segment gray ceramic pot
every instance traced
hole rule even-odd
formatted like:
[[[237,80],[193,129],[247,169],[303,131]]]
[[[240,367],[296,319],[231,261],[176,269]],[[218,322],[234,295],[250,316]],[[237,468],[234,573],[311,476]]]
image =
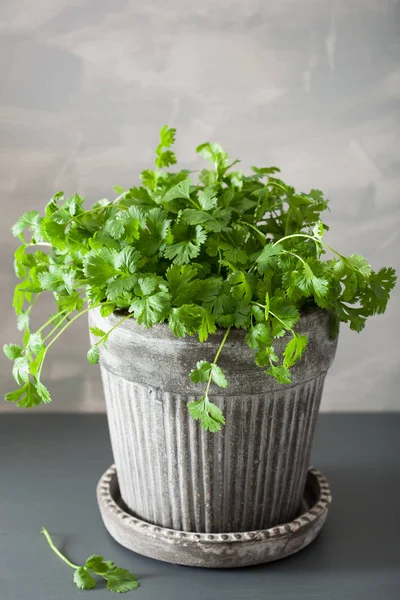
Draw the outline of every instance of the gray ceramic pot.
[[[333,360],[337,342],[329,338],[329,314],[314,308],[303,315],[297,329],[309,335],[309,345],[303,358],[293,369],[293,384],[281,386],[255,365],[253,351],[244,343],[245,331],[231,330],[219,360],[230,382],[227,389],[212,388],[212,400],[225,412],[226,424],[221,432],[214,434],[205,432],[188,415],[187,402],[200,397],[199,387],[191,383],[188,374],[198,360],[206,359],[212,361],[224,332],[220,330],[201,345],[196,338],[175,338],[164,324],[145,329],[129,319],[111,335],[106,349],[101,349],[101,370],[106,400],[109,426],[121,497],[133,514],[149,523],[172,529],[200,533],[253,531],[266,528],[293,520],[299,513],[309,465],[313,435],[326,373]],[[117,322],[115,314],[105,319],[95,309],[90,315],[90,323],[106,331]],[[280,339],[275,345],[277,351],[281,349],[287,339]]]

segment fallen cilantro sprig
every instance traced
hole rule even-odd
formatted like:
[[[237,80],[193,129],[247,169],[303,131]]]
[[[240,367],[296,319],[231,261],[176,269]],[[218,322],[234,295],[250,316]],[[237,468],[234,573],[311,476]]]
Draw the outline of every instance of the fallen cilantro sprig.
[[[73,580],[76,586],[80,589],[93,589],[96,585],[96,580],[94,575],[100,576],[107,581],[107,589],[113,592],[124,593],[137,589],[140,584],[135,575],[125,569],[119,568],[111,561],[104,561],[104,557],[97,555],[91,555],[83,566],[76,565],[69,561],[55,546],[46,528],[42,528],[41,533],[43,533],[50,547],[61,560],[74,570]]]
[[[77,195],[67,198],[59,191],[46,205],[43,216],[33,209],[22,216],[11,230],[21,243],[15,254],[15,271],[20,281],[15,288],[13,304],[17,317],[17,327],[23,334],[22,345],[6,344],[3,351],[13,363],[13,375],[19,387],[6,395],[6,400],[26,408],[51,401],[51,394],[42,381],[42,369],[49,351],[66,329],[92,309],[98,308],[104,318],[113,313],[121,316],[109,330],[91,328],[95,341],[87,355],[89,362],[99,363],[101,351],[116,328],[132,316],[144,328],[164,322],[176,337],[197,335],[201,344],[221,327],[225,332],[216,356],[199,362],[190,373],[191,381],[205,387],[199,399],[189,403],[189,412],[208,431],[219,431],[225,422],[222,412],[212,401],[214,386],[226,387],[228,382],[223,370],[223,347],[232,328],[246,330],[246,344],[254,351],[256,364],[281,384],[291,384],[291,369],[307,350],[307,337],[296,330],[302,313],[308,306],[317,306],[333,315],[332,336],[337,332],[339,322],[348,323],[353,331],[362,331],[368,317],[384,312],[396,279],[395,269],[386,266],[375,272],[366,259],[358,254],[344,256],[325,241],[329,227],[321,221],[321,214],[328,209],[328,201],[320,190],[311,189],[308,193],[299,192],[278,177],[279,169],[275,167],[253,167],[250,175],[231,168],[236,164],[217,143],[203,143],[196,150],[212,167],[202,170],[196,183],[188,170],[168,171],[178,161],[171,148],[175,138],[175,128],[161,128],[154,169],[145,169],[141,174],[141,185],[127,190],[115,187],[116,199],[99,201],[86,210],[83,199]],[[44,293],[52,293],[56,304],[55,312],[36,331],[30,323],[34,306]],[[277,351],[275,341],[284,339],[283,350]]]

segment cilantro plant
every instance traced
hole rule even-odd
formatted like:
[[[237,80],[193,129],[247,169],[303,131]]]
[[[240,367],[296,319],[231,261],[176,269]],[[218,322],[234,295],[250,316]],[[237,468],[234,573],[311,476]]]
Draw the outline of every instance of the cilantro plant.
[[[56,548],[50,535],[46,528],[42,528],[41,532],[45,537],[50,547],[57,556],[71,568],[74,569],[73,580],[78,589],[93,589],[96,585],[95,575],[107,581],[107,589],[113,592],[120,593],[125,593],[137,589],[140,584],[136,576],[131,573],[126,569],[120,568],[115,565],[113,561],[105,561],[103,556],[97,555],[93,555],[88,558],[83,566],[73,564]]]
[[[298,192],[279,178],[279,168],[253,168],[249,176],[233,168],[236,164],[217,143],[203,143],[196,151],[212,165],[197,175],[186,170],[173,172],[167,169],[177,162],[172,147],[176,131],[165,126],[161,129],[154,170],[146,169],[141,174],[141,185],[127,190],[117,187],[115,200],[100,200],[86,210],[79,195],[67,198],[60,191],[48,203],[42,216],[35,209],[23,215],[11,230],[22,242],[15,254],[15,271],[21,282],[15,287],[14,302],[18,327],[23,334],[23,345],[6,344],[4,353],[14,362],[13,373],[19,388],[5,396],[7,400],[27,408],[50,400],[50,393],[40,379],[46,355],[62,333],[89,310],[98,308],[104,317],[113,313],[119,315],[119,322],[109,330],[91,329],[97,340],[87,355],[91,363],[98,363],[101,350],[116,327],[131,317],[145,328],[164,322],[176,337],[197,335],[201,344],[220,327],[226,331],[213,362],[201,361],[191,370],[190,379],[204,388],[201,398],[188,404],[189,412],[206,430],[219,431],[225,418],[210,396],[214,386],[225,387],[229,384],[218,361],[231,328],[246,329],[246,343],[254,350],[256,364],[281,384],[291,383],[290,369],[306,351],[307,337],[295,331],[302,309],[311,305],[331,312],[338,321],[349,323],[351,329],[361,332],[368,316],[384,312],[395,281],[395,270],[389,266],[374,272],[366,259],[358,254],[344,256],[325,242],[324,233],[328,228],[319,217],[329,206],[321,191]],[[54,314],[36,331],[31,331],[30,318],[35,303],[46,292],[53,293],[56,306]],[[282,356],[274,350],[274,340],[284,336],[287,341]]]

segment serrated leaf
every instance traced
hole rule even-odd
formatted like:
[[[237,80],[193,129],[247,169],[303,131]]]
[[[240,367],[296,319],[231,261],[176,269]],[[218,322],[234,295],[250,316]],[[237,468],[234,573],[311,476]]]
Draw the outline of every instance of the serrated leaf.
[[[17,237],[22,235],[27,228],[32,232],[34,237],[40,238],[40,225],[42,218],[36,210],[32,210],[27,212],[19,218],[12,228],[13,235]]]
[[[37,354],[42,350],[44,346],[42,337],[40,333],[32,333],[29,338],[29,340],[27,344],[27,347],[28,351]]]
[[[236,271],[238,272],[231,273],[228,277],[228,281],[231,285],[231,292],[234,297],[245,302],[247,304],[251,301],[255,279],[253,275],[242,271]]]
[[[278,318],[283,324],[282,326],[286,329],[292,329],[298,321],[300,317],[300,314],[297,308],[289,301],[285,299],[283,295],[279,295],[277,294],[270,298],[270,314]]]
[[[251,327],[249,331],[246,336],[245,340],[248,346],[255,349],[262,348],[269,345],[271,341],[271,335],[270,330],[266,323],[257,323],[255,326]]]
[[[201,426],[205,431],[215,432],[219,431],[225,423],[225,419],[220,408],[208,400],[207,396],[204,396],[198,400],[189,402],[188,407],[190,415],[195,419],[200,421]]]
[[[158,292],[156,294],[142,298],[136,298],[129,308],[129,312],[133,312],[135,318],[140,325],[143,325],[148,328],[158,322],[162,321],[167,315],[170,308],[170,295],[165,292]]]
[[[116,568],[115,564],[111,561],[104,561],[104,557],[99,555],[92,555],[86,560],[85,567],[92,570],[97,574],[101,574],[100,575]]]
[[[29,380],[29,363],[26,357],[22,356],[15,359],[13,368],[12,372],[15,380],[19,385],[21,385]]]
[[[113,277],[118,274],[118,272],[114,264],[116,255],[115,251],[110,250],[107,248],[100,250],[91,250],[85,257],[83,267],[84,273],[87,278],[89,283],[95,286],[103,286]]]
[[[100,311],[101,316],[105,318],[113,313],[115,309],[115,305],[112,303],[107,303],[101,304]]]
[[[322,239],[324,231],[324,227],[322,222],[319,220],[314,226],[312,231],[314,236],[315,237],[320,240]]]
[[[95,337],[99,337],[101,338],[106,336],[108,334],[101,329],[95,326],[91,326],[93,327],[90,327],[90,331]]]
[[[73,580],[78,589],[84,589],[86,590],[94,588],[96,584],[95,579],[88,572],[84,567],[80,567],[74,571]]]
[[[190,239],[184,240],[166,247],[164,254],[166,258],[170,259],[175,263],[180,265],[188,263],[200,253],[201,245],[206,239],[206,234],[201,226],[198,225],[194,228],[195,232],[191,235]]]
[[[107,572],[103,576],[107,581],[107,589],[114,592],[121,593],[125,593],[136,589],[139,587],[139,583],[135,575],[134,575],[125,569],[120,568],[116,568],[112,570]]]
[[[209,335],[216,332],[216,328],[215,321],[212,315],[204,308],[201,313],[202,314],[200,326],[198,332],[199,337],[199,341],[202,343],[207,340]]]
[[[201,208],[205,211],[209,211],[217,206],[217,200],[214,189],[210,186],[199,192],[197,199]]]
[[[368,310],[368,314],[381,314],[385,312],[387,304],[390,298],[390,294],[394,287],[396,282],[396,273],[392,267],[380,269],[377,273],[373,272],[370,277],[368,286],[362,290],[361,301],[364,309]]]
[[[176,130],[175,128],[171,128],[166,125],[165,125],[161,128],[160,133],[160,142],[159,146],[163,147],[164,148],[170,148],[174,143],[175,142]]]
[[[23,349],[19,346],[15,344],[6,344],[4,345],[3,346],[3,350],[6,357],[10,360],[14,360],[20,357],[23,353]]]
[[[36,381],[35,387],[39,397],[44,403],[50,403],[51,401],[51,396],[49,391],[40,381]]]
[[[227,388],[228,384],[226,377],[221,367],[220,367],[216,364],[212,363],[211,368],[211,372],[212,380],[218,387],[223,388]]]
[[[180,337],[184,337],[186,334],[193,335],[199,328],[201,324],[202,314],[202,309],[194,304],[184,304],[177,308],[173,308],[169,316],[168,323],[170,329],[175,336]]]
[[[196,363],[196,368],[191,371],[189,375],[192,382],[195,383],[206,383],[210,377],[212,366],[208,361],[203,360]]]
[[[292,338],[287,344],[283,353],[284,361],[284,367],[289,368],[295,364],[302,356],[307,346],[308,340],[307,336],[295,333]]]
[[[252,305],[251,310],[252,314],[257,322],[259,323],[264,322],[265,318],[265,311],[260,307],[256,305]]]
[[[283,384],[291,384],[291,377],[290,372],[285,366],[281,365],[271,365],[269,369],[266,370],[266,374],[267,374],[274,378],[278,383]]]
[[[256,260],[259,272],[262,274],[266,274],[270,272],[272,268],[276,265],[276,257],[281,253],[283,249],[281,245],[266,244],[261,253]]]
[[[190,191],[192,184],[191,179],[187,178],[177,184],[171,188],[162,196],[161,200],[163,204],[167,204],[176,199],[182,198],[186,199],[190,199]]]
[[[97,345],[93,345],[90,349],[87,354],[88,361],[92,364],[97,364],[99,363],[100,353],[99,349]]]

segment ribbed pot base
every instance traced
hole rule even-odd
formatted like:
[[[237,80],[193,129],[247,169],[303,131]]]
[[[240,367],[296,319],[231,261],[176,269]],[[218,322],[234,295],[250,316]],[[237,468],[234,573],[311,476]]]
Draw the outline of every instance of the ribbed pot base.
[[[213,568],[234,568],[271,562],[291,555],[306,547],[316,538],[326,519],[331,500],[331,492],[326,478],[316,469],[309,468],[303,499],[301,514],[293,521],[268,529],[247,532],[206,534],[186,532],[159,527],[137,518],[126,508],[120,496],[115,466],[111,466],[99,481],[97,488],[97,499],[104,524],[113,538],[123,546],[140,554],[163,561],[190,566]]]

